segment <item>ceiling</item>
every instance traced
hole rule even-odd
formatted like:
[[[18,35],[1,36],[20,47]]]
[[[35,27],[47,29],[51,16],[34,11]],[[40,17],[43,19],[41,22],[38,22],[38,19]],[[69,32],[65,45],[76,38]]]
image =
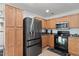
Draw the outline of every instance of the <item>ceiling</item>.
[[[14,3],[16,4],[12,4],[12,5],[22,9],[36,14],[44,17],[50,17],[55,15],[65,13],[63,12],[68,12],[74,10],[79,9],[79,3]],[[50,10],[49,13],[46,13],[45,10],[46,10],[49,9]],[[52,13],[53,13],[53,14],[52,15]]]

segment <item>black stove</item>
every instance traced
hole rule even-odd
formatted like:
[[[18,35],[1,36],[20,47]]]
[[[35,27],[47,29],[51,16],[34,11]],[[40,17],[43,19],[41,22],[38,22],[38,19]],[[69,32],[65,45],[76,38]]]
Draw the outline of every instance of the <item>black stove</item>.
[[[69,31],[58,31],[54,38],[54,42],[55,40],[54,45],[55,45],[54,48],[63,52],[68,53],[68,41]]]

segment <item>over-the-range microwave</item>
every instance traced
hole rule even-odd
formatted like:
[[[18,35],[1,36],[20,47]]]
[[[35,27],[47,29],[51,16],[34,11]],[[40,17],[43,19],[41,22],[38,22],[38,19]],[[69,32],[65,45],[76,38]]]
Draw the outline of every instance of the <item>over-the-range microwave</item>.
[[[56,25],[56,29],[69,29],[69,23],[67,22],[60,22],[62,23],[57,23]]]

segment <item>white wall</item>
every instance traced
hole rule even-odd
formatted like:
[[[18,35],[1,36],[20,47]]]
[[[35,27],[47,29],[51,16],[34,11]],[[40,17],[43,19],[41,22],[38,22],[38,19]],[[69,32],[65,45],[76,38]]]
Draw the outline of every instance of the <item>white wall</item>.
[[[27,17],[31,17],[32,18],[39,15],[36,14],[28,11],[23,11],[23,18]]]
[[[4,4],[0,4],[0,50],[1,48],[4,44],[4,13],[3,15],[4,8]],[[2,25],[3,23],[3,27]]]
[[[75,28],[77,29],[72,29],[68,30],[70,31],[70,34],[79,34],[79,28]]]

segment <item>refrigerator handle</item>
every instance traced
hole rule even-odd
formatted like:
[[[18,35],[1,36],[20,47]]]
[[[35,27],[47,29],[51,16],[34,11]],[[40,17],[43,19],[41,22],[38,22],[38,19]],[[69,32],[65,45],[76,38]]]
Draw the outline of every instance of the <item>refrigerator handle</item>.
[[[32,32],[32,28],[34,23],[34,18],[32,18],[32,21],[30,27],[30,32]]]

